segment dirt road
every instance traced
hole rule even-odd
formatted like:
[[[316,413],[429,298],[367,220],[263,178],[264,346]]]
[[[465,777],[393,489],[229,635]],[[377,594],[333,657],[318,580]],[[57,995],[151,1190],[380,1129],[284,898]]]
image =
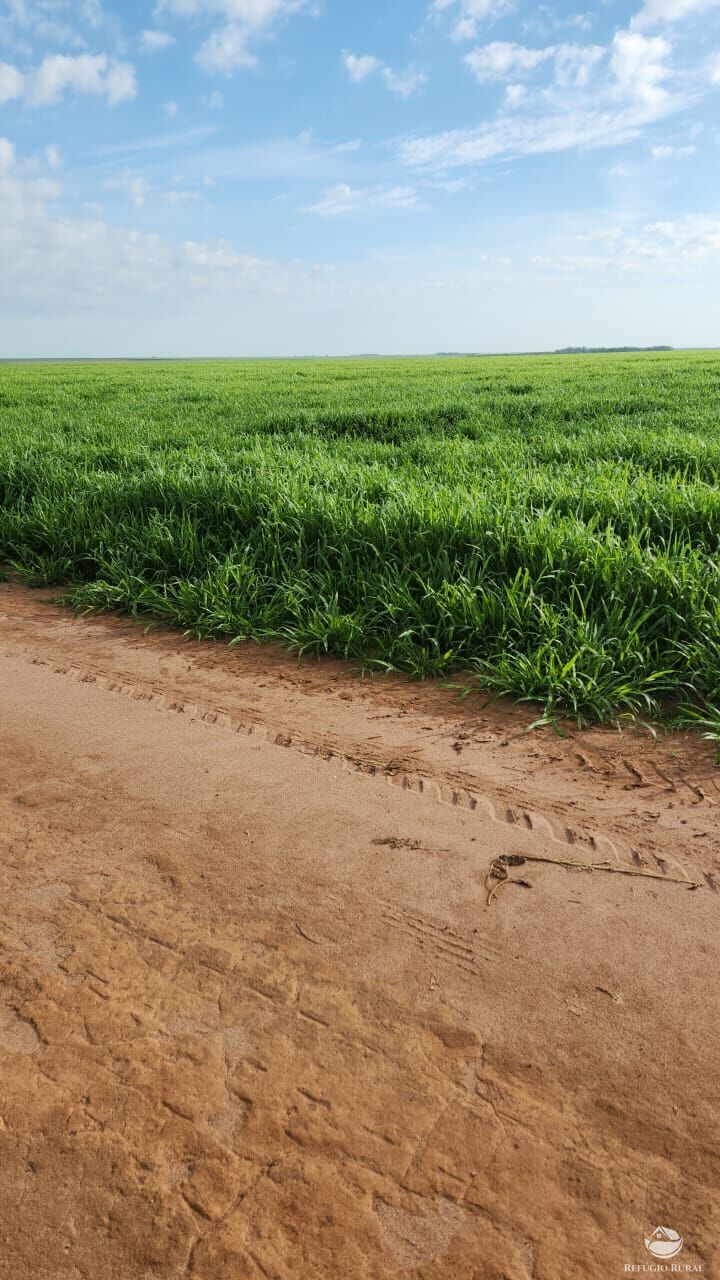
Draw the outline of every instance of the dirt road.
[[[681,1232],[686,1244],[675,1262],[712,1275],[720,1234],[720,1123],[718,1119],[720,887],[719,778],[708,743],[612,731],[523,734],[532,715],[396,680],[361,683],[338,664],[300,664],[272,650],[201,645],[111,619],[82,620],[7,584],[0,599],[0,1275],[19,1280],[380,1280],[393,1277],[451,1280],[611,1280],[628,1266],[654,1263],[643,1241],[659,1223]],[[653,872],[659,879],[524,863],[486,906],[489,864],[501,854],[529,854]]]

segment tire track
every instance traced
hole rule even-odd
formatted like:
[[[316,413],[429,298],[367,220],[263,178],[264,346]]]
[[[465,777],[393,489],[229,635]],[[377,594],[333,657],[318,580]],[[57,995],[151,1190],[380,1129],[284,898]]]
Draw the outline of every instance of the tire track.
[[[22,659],[79,683],[96,686],[104,691],[149,705],[167,714],[181,715],[204,728],[257,737],[262,741],[397,787],[423,800],[464,810],[475,818],[481,827],[486,821],[539,835],[551,849],[577,858],[579,854],[625,866],[647,868],[650,860],[600,830],[566,825],[537,810],[517,804],[517,795],[508,789],[495,786],[491,797],[475,774],[460,769],[435,770],[422,759],[420,752],[413,749],[398,754],[358,742],[348,742],[333,734],[304,735],[292,725],[264,716],[258,710],[245,706],[234,708],[189,698],[183,690],[168,688],[157,680],[148,680],[128,669],[90,662],[58,662],[44,657],[30,656],[20,649]],[[653,868],[665,875],[693,880],[688,865],[676,857],[654,857]],[[709,890],[719,892],[717,866],[700,868]]]

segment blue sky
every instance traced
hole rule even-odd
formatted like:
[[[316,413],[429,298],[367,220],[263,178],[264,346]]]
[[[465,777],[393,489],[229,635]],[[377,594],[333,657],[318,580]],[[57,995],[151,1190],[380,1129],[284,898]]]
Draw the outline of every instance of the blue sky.
[[[546,349],[568,344],[720,345],[720,0],[648,0],[531,4],[508,0],[156,0],[0,0],[0,355],[267,355]]]

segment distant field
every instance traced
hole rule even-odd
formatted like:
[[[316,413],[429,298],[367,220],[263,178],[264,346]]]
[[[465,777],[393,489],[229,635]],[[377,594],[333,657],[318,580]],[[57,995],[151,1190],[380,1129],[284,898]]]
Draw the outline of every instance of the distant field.
[[[203,635],[280,640],[302,651],[326,652],[427,676],[470,671],[483,688],[539,699],[551,714],[568,711],[585,720],[605,719],[621,712],[720,720],[720,352],[613,356],[287,362],[6,366],[0,368],[0,559],[35,584],[62,584],[75,605],[149,612]]]

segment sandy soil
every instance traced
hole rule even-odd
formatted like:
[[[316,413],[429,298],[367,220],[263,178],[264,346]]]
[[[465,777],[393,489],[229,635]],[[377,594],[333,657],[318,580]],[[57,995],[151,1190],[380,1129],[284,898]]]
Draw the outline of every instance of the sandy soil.
[[[711,1273],[720,1236],[719,1005],[720,778],[710,746],[690,738],[613,731],[524,733],[534,714],[395,680],[361,682],[338,663],[300,664],[273,650],[202,645],[112,619],[78,620],[34,594],[0,586],[0,1270],[11,1280],[359,1280],[416,1277],[428,1280],[607,1280],[652,1260],[643,1240],[660,1222],[683,1233],[682,1263]],[[621,875],[526,862],[487,906],[485,882],[492,860],[505,853],[601,862],[659,877]]]

